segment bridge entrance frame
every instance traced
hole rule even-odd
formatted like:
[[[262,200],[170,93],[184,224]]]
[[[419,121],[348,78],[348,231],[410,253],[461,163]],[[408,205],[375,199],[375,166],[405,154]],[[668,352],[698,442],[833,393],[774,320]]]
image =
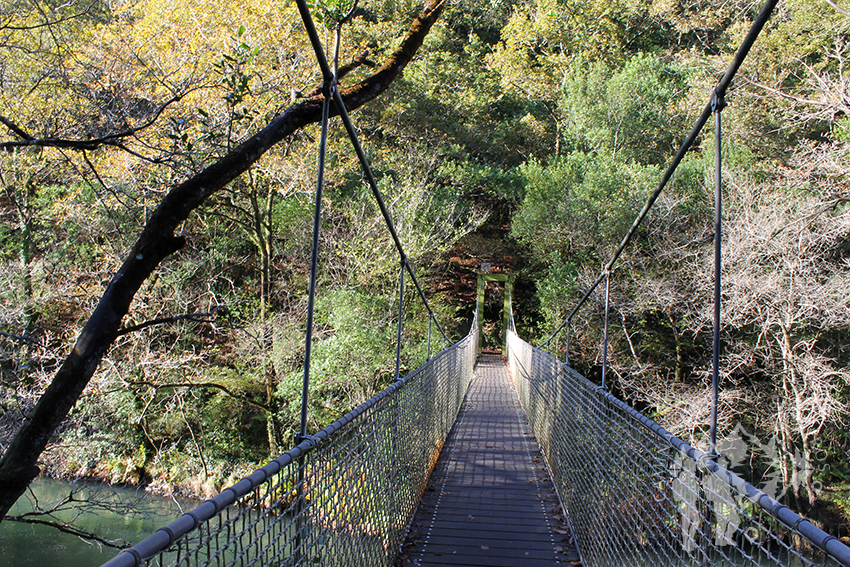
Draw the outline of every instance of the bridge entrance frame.
[[[513,286],[516,275],[496,273],[479,272],[477,282],[476,307],[476,311],[482,319],[479,328],[479,345],[483,345],[483,319],[486,282],[499,282],[504,283],[503,314],[503,353],[507,353],[508,339],[508,330],[510,327],[512,318],[511,313],[512,306]]]

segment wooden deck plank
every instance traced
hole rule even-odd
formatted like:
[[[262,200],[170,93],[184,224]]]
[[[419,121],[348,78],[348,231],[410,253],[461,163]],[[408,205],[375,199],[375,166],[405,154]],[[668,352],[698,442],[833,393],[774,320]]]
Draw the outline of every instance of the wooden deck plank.
[[[514,534],[521,536],[532,534],[541,534],[550,535],[551,529],[543,523],[538,523],[539,517],[535,518],[529,518],[520,526],[518,522],[504,523],[493,523],[475,522],[455,522],[444,520],[438,520],[429,526],[432,531],[440,529],[455,533],[463,532],[488,533],[498,534],[499,533]],[[521,530],[518,534],[517,529]]]
[[[504,512],[500,510],[479,510],[473,518],[475,522],[483,523],[503,522],[515,522],[519,520],[536,518],[540,511],[538,510],[525,510],[517,512]],[[441,514],[447,521],[454,522],[466,522],[470,517],[469,510],[451,509],[442,509]]]
[[[432,555],[448,558],[454,555],[453,561],[457,561],[457,557],[473,557],[479,560],[481,559],[481,552],[485,550],[493,549],[503,555],[506,550],[510,551],[513,548],[488,546],[489,545],[473,546],[465,545],[462,543],[451,543],[447,544],[432,544],[430,551]],[[523,560],[532,560],[543,561],[551,565],[551,550],[528,546],[523,547],[523,542],[516,542],[522,551]]]
[[[496,355],[481,355],[460,416],[445,444],[425,495],[417,511],[399,565],[414,567],[518,567],[545,567],[578,565],[567,527],[558,520],[564,516],[548,475],[544,461],[517,400],[504,359]]]

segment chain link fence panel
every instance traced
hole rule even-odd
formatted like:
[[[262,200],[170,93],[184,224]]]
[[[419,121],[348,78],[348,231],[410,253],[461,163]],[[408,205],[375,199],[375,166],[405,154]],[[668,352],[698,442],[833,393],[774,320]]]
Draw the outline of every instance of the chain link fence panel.
[[[468,336],[299,445],[128,550],[124,550],[102,567],[174,566],[259,567],[327,566],[374,567],[391,565],[401,545],[411,519],[445,439],[456,418],[473,375],[478,348],[478,326],[474,323]]]
[[[731,472],[562,363],[557,358],[526,343],[511,331],[509,335],[508,358],[515,386],[552,473],[554,483],[570,520],[585,565],[592,567],[677,566],[850,566],[850,548]]]

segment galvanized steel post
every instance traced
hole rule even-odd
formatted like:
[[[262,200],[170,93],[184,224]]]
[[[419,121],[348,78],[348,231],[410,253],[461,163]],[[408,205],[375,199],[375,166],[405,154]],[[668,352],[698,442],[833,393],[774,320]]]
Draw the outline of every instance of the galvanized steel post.
[[[428,343],[426,361],[430,360],[431,356],[431,342],[432,322],[432,318],[430,314],[428,316]]]
[[[503,354],[507,354],[508,342],[508,332],[512,322],[512,298],[513,276],[508,276],[504,283],[503,306],[503,334],[504,338],[503,345]]]
[[[479,322],[479,330],[478,334],[479,336],[478,347],[480,351],[483,342],[483,324],[481,324],[481,320],[483,320],[484,314],[484,304],[486,288],[486,282],[483,277],[483,274],[479,274],[477,283],[476,304],[476,312],[481,319]]]

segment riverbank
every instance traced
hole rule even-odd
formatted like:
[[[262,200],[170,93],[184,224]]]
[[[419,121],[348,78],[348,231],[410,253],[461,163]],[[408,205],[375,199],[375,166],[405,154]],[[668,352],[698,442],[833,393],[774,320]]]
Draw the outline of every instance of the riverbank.
[[[97,443],[90,440],[82,440],[78,444],[61,443],[49,447],[45,452],[41,463],[42,477],[72,482],[82,479],[87,482],[99,483],[142,490],[165,498],[202,499],[210,498],[263,465],[249,462],[236,465],[223,460],[199,459],[190,454],[175,452],[165,452],[152,455],[141,448],[131,455],[118,455],[108,450],[103,450]]]

